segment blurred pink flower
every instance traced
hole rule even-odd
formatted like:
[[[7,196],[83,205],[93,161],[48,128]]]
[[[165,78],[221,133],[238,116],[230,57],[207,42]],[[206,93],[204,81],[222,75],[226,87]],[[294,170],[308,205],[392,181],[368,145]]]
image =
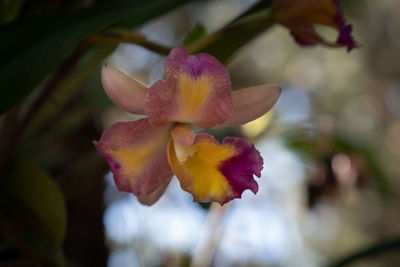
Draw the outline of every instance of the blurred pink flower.
[[[352,27],[350,24],[346,24],[337,0],[272,0],[272,8],[275,20],[288,28],[295,39],[300,45],[309,46],[315,45],[319,43],[331,46],[343,46],[347,47],[347,51],[350,51],[358,46],[351,35]],[[330,27],[338,31],[338,36],[335,43],[324,40],[316,31],[313,25],[318,24]]]

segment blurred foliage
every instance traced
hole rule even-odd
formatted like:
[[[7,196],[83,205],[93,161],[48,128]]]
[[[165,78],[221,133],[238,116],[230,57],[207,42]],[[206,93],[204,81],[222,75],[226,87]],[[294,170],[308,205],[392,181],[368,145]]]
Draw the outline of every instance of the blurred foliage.
[[[57,14],[57,16],[45,16],[38,18],[25,20],[5,25],[0,28],[0,67],[0,78],[3,82],[3,87],[8,89],[7,98],[2,98],[0,105],[2,113],[19,101],[26,95],[68,54],[83,40],[92,34],[106,27],[121,21],[133,18],[130,22],[132,28],[185,2],[181,0],[135,1],[120,0],[107,3],[69,13]]]
[[[2,0],[0,3],[0,17],[1,19],[0,24],[8,23],[9,22],[14,20],[18,15],[24,2],[24,0]]]
[[[354,170],[357,177],[356,186],[371,186],[375,187],[383,199],[389,196],[391,188],[385,173],[377,159],[374,155],[374,148],[366,144],[362,145],[351,142],[340,136],[340,134],[332,135],[321,134],[315,135],[297,134],[288,134],[285,138],[287,144],[290,148],[306,158],[305,160],[312,161],[314,165],[319,166],[324,169],[313,174],[309,179],[308,198],[309,204],[311,207],[315,205],[319,198],[334,193],[341,188],[340,180],[334,172],[332,164],[334,157],[341,154],[349,157],[351,166]]]

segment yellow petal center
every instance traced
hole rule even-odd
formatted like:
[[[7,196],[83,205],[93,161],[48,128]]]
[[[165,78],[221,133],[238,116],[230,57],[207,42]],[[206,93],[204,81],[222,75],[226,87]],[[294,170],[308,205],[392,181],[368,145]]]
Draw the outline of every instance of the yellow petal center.
[[[178,83],[178,87],[180,91],[180,102],[182,118],[181,119],[185,121],[191,119],[194,115],[204,104],[211,91],[212,87],[212,78],[204,75],[202,75],[196,78],[193,78],[185,74],[179,75]]]

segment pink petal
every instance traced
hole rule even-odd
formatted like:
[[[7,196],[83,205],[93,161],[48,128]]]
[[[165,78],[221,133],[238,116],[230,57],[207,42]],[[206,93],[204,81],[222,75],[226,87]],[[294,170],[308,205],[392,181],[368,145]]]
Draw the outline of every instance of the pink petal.
[[[244,190],[249,189],[256,194],[258,190],[258,183],[254,180],[253,175],[260,177],[263,166],[263,161],[259,153],[254,146],[241,139],[233,137],[225,138],[221,145],[210,135],[206,133],[201,133],[195,136],[186,126],[178,125],[172,130],[172,138],[169,144],[168,153],[168,158],[170,165],[181,184],[182,189],[192,194],[194,201],[205,202],[213,201],[218,202],[222,205],[235,198],[240,198]]]
[[[262,85],[260,86],[256,86],[234,91],[232,93],[234,109],[234,112],[231,118],[223,124],[221,126],[225,127],[230,126],[236,126],[244,124],[250,121],[254,120],[268,112],[274,105],[277,101],[279,97],[282,89],[278,86],[272,85]]]
[[[123,109],[129,112],[136,114],[145,114],[144,107],[145,103],[145,99],[148,89],[145,85],[144,85],[113,67],[105,65],[102,70],[101,76],[104,89],[109,98],[117,105]]]
[[[146,100],[145,109],[151,123],[161,124],[173,121],[193,123],[205,128],[211,127],[222,123],[228,119],[231,115],[233,110],[229,75],[221,63],[220,63],[213,57],[207,54],[188,55],[182,44],[171,51],[166,60],[164,68],[166,80],[160,80],[150,87]]]
[[[138,196],[147,196],[158,190],[166,185],[172,177],[172,173],[167,160],[166,148],[169,140],[171,125],[154,126],[150,124],[146,118],[132,122],[119,122],[106,129],[99,142],[93,142],[100,154],[105,157],[114,175],[115,182],[119,190],[132,193]]]

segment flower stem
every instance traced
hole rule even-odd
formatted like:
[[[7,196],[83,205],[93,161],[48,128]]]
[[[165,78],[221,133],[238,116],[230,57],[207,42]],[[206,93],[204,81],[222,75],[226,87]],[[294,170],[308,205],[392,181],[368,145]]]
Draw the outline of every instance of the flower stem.
[[[222,208],[219,204],[215,202],[211,204],[205,224],[200,237],[199,243],[195,249],[190,267],[211,266],[212,261],[215,251],[220,240],[223,232],[222,222],[228,209],[229,209],[229,204],[225,204]]]
[[[134,44],[139,45],[149,50],[157,53],[163,55],[167,55],[172,48],[161,45],[150,41],[143,35],[139,33],[126,30],[118,29],[111,29],[102,31],[90,37],[87,41],[93,43],[113,44],[126,43]]]
[[[209,53],[216,57],[220,61],[224,63],[231,57],[231,55],[248,42],[273,25],[274,23],[271,13],[269,9],[263,9],[263,10],[243,16],[225,26],[216,32],[202,38],[190,45],[187,49],[190,54],[201,52]]]

